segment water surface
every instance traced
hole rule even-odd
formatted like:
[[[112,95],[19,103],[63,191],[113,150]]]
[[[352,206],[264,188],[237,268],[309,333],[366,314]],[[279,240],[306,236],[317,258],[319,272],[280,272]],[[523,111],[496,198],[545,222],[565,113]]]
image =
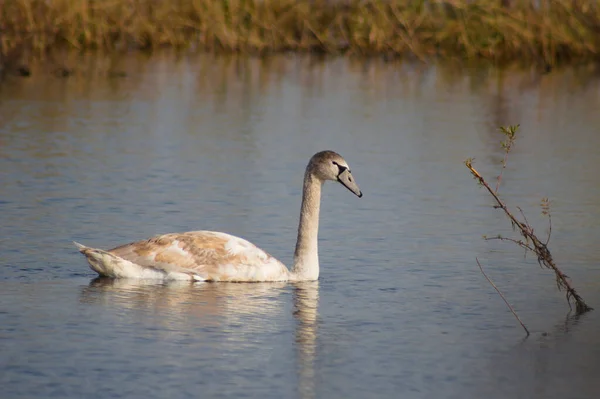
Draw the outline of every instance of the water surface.
[[[549,226],[539,210],[540,199],[549,196],[552,207],[552,252],[590,306],[600,307],[600,200],[600,114],[599,73],[591,67],[569,68],[542,75],[528,70],[434,66],[305,57],[248,58],[155,56],[150,59],[132,56],[108,61],[97,57],[76,61],[97,68],[65,80],[41,75],[4,82],[0,89],[0,380],[3,398],[60,397],[323,397],[385,397],[592,398],[600,394],[600,344],[598,311],[574,318],[550,274],[509,244],[481,241],[481,235],[510,234],[511,228],[461,163],[472,156],[481,172],[493,179],[502,159],[498,125],[521,124],[520,134],[503,179],[501,192],[511,205],[522,207],[541,236]],[[347,159],[365,195],[361,200],[331,182],[324,188],[320,232],[321,280],[310,284],[157,284],[97,279],[70,241],[106,248],[161,233],[202,229],[225,231],[248,239],[290,265],[295,241],[303,170],[310,155],[325,148],[338,151]],[[529,340],[476,267],[477,256],[533,332]]]

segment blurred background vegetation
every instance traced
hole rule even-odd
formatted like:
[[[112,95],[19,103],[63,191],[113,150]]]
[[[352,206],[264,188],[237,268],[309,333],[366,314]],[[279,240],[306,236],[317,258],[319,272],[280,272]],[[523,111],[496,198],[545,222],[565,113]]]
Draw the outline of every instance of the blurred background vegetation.
[[[428,60],[436,58],[483,59],[495,62],[518,61],[533,62],[551,66],[562,62],[597,59],[600,47],[600,7],[597,1],[571,0],[449,0],[445,1],[403,0],[173,0],[12,0],[0,2],[0,65],[19,65],[33,58],[40,59],[55,49],[98,50],[111,52],[154,49],[168,47],[190,51],[233,52],[260,54],[291,51],[333,54],[378,55],[393,58],[407,57]]]

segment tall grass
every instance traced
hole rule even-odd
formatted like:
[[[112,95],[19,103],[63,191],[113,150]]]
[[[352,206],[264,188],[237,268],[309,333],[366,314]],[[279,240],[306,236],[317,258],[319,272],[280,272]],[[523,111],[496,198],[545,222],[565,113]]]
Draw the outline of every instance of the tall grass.
[[[433,57],[480,58],[500,61],[517,59],[539,61],[549,64],[576,59],[596,59],[600,53],[600,5],[595,1],[569,0],[503,0],[429,0],[139,0],[12,0],[0,2],[0,56],[9,59],[13,54],[41,55],[58,48],[117,50],[150,49],[165,46],[215,52],[247,52],[316,51],[328,53],[383,54],[390,56],[413,56],[424,59]]]

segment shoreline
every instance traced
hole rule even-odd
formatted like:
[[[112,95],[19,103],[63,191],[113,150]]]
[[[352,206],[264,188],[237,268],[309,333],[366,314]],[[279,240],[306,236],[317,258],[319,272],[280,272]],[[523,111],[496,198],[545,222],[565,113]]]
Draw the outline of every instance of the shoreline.
[[[481,61],[495,63],[526,62],[548,68],[571,62],[598,61],[600,55],[600,5],[574,0],[541,1],[538,7],[528,0],[480,0],[415,1],[411,0],[345,0],[338,2],[318,0],[197,0],[174,3],[150,0],[122,0],[107,2],[92,0],[17,0],[0,3],[0,70],[28,76],[27,64],[34,60],[45,60],[51,52],[70,50],[82,52],[93,50],[116,54],[137,51],[151,52],[157,49],[170,48],[185,52],[231,53],[257,55],[296,53],[382,57],[387,60],[412,59],[428,62],[444,60]]]

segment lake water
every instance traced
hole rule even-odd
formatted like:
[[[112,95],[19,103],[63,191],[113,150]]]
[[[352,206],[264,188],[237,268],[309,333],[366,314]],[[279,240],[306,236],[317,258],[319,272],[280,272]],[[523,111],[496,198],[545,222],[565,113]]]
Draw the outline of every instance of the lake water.
[[[288,56],[265,58],[157,55],[149,59],[141,56],[70,58],[72,64],[85,66],[67,80],[40,72],[27,79],[10,78],[0,86],[0,394],[2,398],[254,397],[259,398],[592,398],[600,396],[600,156],[600,69],[592,67],[565,68],[542,74],[535,70],[441,66]],[[295,243],[303,170],[311,154],[324,149],[336,150],[347,159],[364,194],[361,200],[331,182],[324,187],[320,236],[321,280],[299,284],[158,284],[97,279],[70,241],[105,248],[163,233],[203,229],[225,231],[248,239],[290,265]],[[475,167],[493,182],[503,157],[498,125],[521,124],[516,146],[510,156],[500,191],[511,207],[520,206],[542,237],[549,226],[538,205],[544,196],[551,199],[552,225],[551,252],[587,302],[599,310],[575,317],[555,285],[552,275],[511,243],[483,241],[482,235],[511,234],[510,225],[464,168],[464,158],[476,157]],[[533,333],[529,339],[477,268],[476,256]]]

